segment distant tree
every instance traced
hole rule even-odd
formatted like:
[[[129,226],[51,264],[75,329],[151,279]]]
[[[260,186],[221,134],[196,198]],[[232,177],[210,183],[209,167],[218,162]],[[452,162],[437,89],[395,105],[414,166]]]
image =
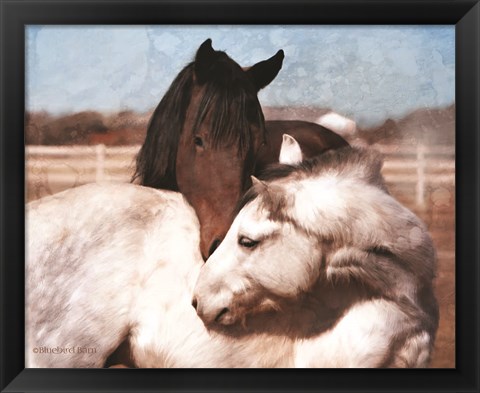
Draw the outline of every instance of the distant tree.
[[[81,144],[88,143],[88,138],[90,134],[106,133],[108,129],[104,122],[104,118],[102,114],[92,111],[85,111],[78,113],[54,117],[44,112],[34,113],[26,113],[25,118],[25,139],[27,144],[43,144],[47,145],[70,144]]]
[[[25,140],[26,144],[35,144],[40,145],[45,143],[45,136],[49,131],[49,126],[53,119],[47,112],[37,112],[33,113],[29,112],[25,112]]]

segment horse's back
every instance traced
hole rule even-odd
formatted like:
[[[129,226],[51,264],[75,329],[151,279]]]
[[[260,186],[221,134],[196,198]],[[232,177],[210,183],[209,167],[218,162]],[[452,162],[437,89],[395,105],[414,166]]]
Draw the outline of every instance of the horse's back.
[[[198,258],[195,246],[198,242],[198,222],[192,209],[178,193],[156,190],[129,184],[91,184],[66,191],[28,204],[26,216],[27,222],[27,364],[31,367],[101,367],[106,357],[126,335],[135,312],[132,306],[152,272],[162,269],[169,274],[165,266],[179,264],[174,268],[185,273]],[[34,348],[95,348],[95,353],[79,352],[51,355],[32,352]]]
[[[348,142],[338,134],[318,124],[310,122],[298,120],[271,120],[265,122],[267,143],[259,152],[257,162],[257,170],[260,171],[267,165],[278,162],[278,155],[282,141],[283,134],[287,134],[295,138],[300,145],[305,158],[310,158],[321,154],[330,149],[337,149],[348,145]]]
[[[71,189],[27,204],[26,213],[27,223],[27,263],[33,261],[38,265],[42,259],[52,257],[52,252],[59,252],[62,259],[82,256],[82,264],[93,261],[85,256],[100,250],[109,249],[112,244],[128,249],[143,244],[143,240],[153,229],[157,231],[169,227],[162,236],[170,238],[175,231],[170,228],[190,226],[193,234],[198,224],[194,211],[181,194],[163,190],[157,190],[130,184],[98,184],[94,183]],[[122,241],[114,244],[115,240]]]

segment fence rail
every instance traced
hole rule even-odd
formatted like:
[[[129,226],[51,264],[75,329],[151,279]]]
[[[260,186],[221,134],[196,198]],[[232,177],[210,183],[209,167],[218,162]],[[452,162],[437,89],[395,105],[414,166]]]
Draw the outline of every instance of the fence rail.
[[[127,181],[131,179],[134,169],[134,160],[140,146],[106,146],[101,144],[90,146],[42,146],[30,145],[26,147],[27,192],[36,187],[42,189],[41,193],[30,193],[30,198],[34,198],[89,182]],[[382,171],[387,183],[392,184],[407,184],[415,188],[415,205],[422,209],[426,204],[427,187],[439,185],[454,186],[455,180],[455,150],[453,146],[427,146],[423,145],[411,146],[375,145],[370,146],[384,155],[385,163]]]
[[[455,150],[454,146],[430,146],[419,144],[415,146],[372,145],[372,147],[383,154],[385,158],[385,162],[382,171],[387,183],[415,183],[415,205],[419,208],[425,208],[427,204],[426,199],[427,185],[437,186],[441,185],[453,187],[455,184]]]

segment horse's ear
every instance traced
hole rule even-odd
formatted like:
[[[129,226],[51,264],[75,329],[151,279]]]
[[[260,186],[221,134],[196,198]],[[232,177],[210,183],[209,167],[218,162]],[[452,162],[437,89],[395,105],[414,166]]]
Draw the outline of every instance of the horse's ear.
[[[263,88],[273,81],[282,67],[284,56],[283,50],[279,50],[276,54],[269,59],[258,63],[249,68],[246,72],[252,80],[257,90],[257,91]]]
[[[279,156],[279,163],[283,164],[294,165],[301,163],[303,160],[303,155],[300,146],[296,140],[291,136],[287,134],[283,134],[283,138]]]
[[[207,77],[210,66],[215,58],[215,51],[212,47],[212,41],[210,38],[203,42],[197,51],[195,59],[195,74],[197,82],[200,84],[204,83]]]
[[[255,177],[256,176],[251,175],[250,178],[251,176],[252,185],[255,186],[262,187],[260,188],[267,189],[268,187],[268,185],[264,182]]]

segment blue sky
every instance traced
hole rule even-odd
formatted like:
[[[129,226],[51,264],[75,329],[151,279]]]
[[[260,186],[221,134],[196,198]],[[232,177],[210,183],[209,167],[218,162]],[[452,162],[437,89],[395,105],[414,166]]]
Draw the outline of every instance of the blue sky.
[[[454,102],[455,80],[455,37],[454,26],[27,26],[26,31],[26,100],[27,110],[46,110],[56,114],[83,110],[114,111],[130,109],[145,112],[155,107],[174,78],[186,63],[192,60],[199,45],[207,38],[212,38],[214,49],[224,50],[242,66],[248,66],[272,56],[279,48],[285,51],[284,65],[276,79],[258,95],[263,106],[299,106],[314,105],[329,108],[352,118],[362,126],[378,124],[389,117],[398,118],[417,108],[447,106]]]

